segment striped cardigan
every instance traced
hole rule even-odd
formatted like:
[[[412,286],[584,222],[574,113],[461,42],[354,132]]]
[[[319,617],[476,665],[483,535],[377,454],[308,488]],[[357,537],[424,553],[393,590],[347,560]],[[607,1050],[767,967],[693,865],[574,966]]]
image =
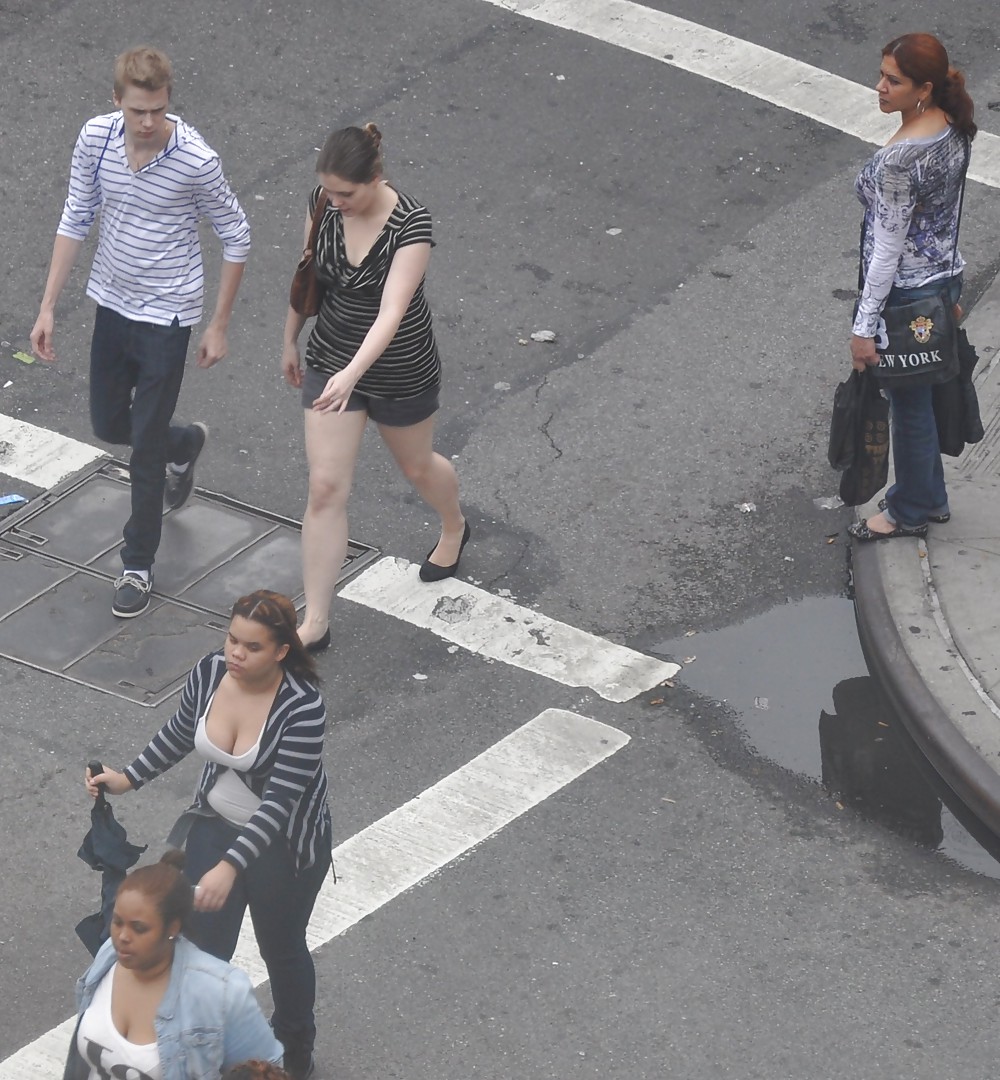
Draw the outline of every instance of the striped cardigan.
[[[318,690],[308,682],[300,681],[286,671],[261,734],[259,752],[253,765],[242,777],[262,802],[223,858],[239,870],[244,869],[280,836],[286,837],[299,871],[315,865],[320,851],[332,848],[332,827],[327,799],[328,785],[322,759],[326,719],[324,703]],[[196,726],[227,669],[222,651],[205,656],[190,672],[178,709],[124,772],[136,790],[179,762],[193,750]],[[192,808],[208,809],[207,795],[225,767],[211,761],[203,768]]]

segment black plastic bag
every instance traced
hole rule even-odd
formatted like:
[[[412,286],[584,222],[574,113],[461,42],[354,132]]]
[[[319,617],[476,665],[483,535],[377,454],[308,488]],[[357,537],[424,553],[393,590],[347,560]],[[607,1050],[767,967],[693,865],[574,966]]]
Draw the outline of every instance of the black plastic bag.
[[[958,328],[958,350],[960,369],[958,378],[962,388],[964,410],[963,419],[963,436],[966,443],[974,444],[980,442],[985,434],[980,412],[978,397],[973,381],[973,374],[979,359],[976,349],[969,341],[965,328]]]
[[[856,447],[856,436],[863,385],[860,372],[852,371],[851,375],[836,388],[831,419],[828,452],[828,461],[832,468],[842,471],[853,463]]]
[[[75,932],[94,956],[109,935],[109,928],[118,886],[125,879],[127,870],[136,862],[147,847],[134,845],[127,840],[125,829],[115,818],[111,806],[107,801],[103,785],[100,785],[99,794],[91,810],[91,826],[78,852],[78,856],[92,868],[101,872],[101,910],[79,921]],[[92,777],[104,771],[101,763],[95,760],[88,764]]]
[[[965,449],[964,427],[964,417],[965,411],[963,389],[959,377],[957,376],[947,382],[934,385],[932,398],[934,415],[940,453],[957,458]]]
[[[977,393],[972,379],[979,357],[964,328],[959,328],[957,332],[957,347],[959,363],[959,373],[953,380],[933,386],[933,405],[938,437],[940,452],[950,456],[960,456],[967,443],[976,443],[982,440],[984,433]]]
[[[856,410],[854,451],[851,463],[842,473],[839,494],[845,506],[855,506],[867,503],[886,485],[888,477],[890,435],[889,430],[889,403],[882,395],[870,368],[862,372],[855,372],[860,386],[855,405]]]

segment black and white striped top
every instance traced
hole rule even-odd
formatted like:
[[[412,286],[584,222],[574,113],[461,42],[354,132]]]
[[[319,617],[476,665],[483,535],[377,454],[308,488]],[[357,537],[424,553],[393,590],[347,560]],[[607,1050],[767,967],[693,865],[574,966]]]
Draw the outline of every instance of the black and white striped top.
[[[199,219],[206,218],[221,241],[226,262],[244,263],[250,250],[250,228],[244,212],[225,179],[218,157],[196,130],[174,115],[167,116],[176,126],[164,149],[138,172],[129,167],[125,145],[123,115],[120,111],[92,118],[83,127],[74,146],[68,194],[57,231],[58,235],[83,241],[100,211],[98,246],[87,286],[87,296],[129,319],[169,326],[176,316],[181,326],[195,325],[202,316],[204,275],[198,229]]]
[[[223,858],[239,869],[245,869],[278,836],[285,835],[299,871],[315,864],[319,851],[332,848],[332,829],[327,799],[328,785],[322,759],[326,719],[324,703],[318,689],[286,672],[262,731],[258,756],[251,769],[241,776],[262,802]],[[193,751],[196,727],[227,669],[222,651],[205,656],[190,672],[178,709],[124,772],[135,789],[161,774]],[[225,767],[211,761],[203,768],[192,807],[208,811],[207,795]]]
[[[323,302],[308,342],[305,355],[307,365],[328,377],[345,368],[352,360],[379,313],[383,291],[395,252],[404,246],[421,243],[433,244],[431,218],[426,208],[399,191],[398,201],[383,229],[359,267],[355,267],[347,261],[341,213],[329,203],[322,219],[316,246],[317,275],[326,286]],[[356,383],[356,391],[377,398],[411,398],[435,387],[440,383],[440,361],[422,281],[414,294],[392,342]],[[310,216],[314,210],[323,188],[317,186],[310,198]]]

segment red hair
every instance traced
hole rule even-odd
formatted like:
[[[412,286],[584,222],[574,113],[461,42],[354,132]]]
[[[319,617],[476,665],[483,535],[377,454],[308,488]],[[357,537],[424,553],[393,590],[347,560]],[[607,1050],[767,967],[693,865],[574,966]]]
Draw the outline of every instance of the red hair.
[[[893,39],[882,49],[882,56],[890,56],[896,63],[902,74],[919,86],[930,83],[932,87],[931,100],[947,114],[955,128],[970,139],[974,138],[978,127],[974,122],[974,103],[965,88],[965,78],[961,72],[950,66],[948,54],[943,44],[933,35],[925,33],[910,33]]]

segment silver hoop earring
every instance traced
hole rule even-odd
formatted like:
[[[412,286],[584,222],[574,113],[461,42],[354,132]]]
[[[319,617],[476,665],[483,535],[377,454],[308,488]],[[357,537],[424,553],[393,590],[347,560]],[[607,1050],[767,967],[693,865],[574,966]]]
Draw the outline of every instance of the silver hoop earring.
[[[923,114],[926,108],[926,102],[922,99],[918,99],[917,110],[919,114]]]

